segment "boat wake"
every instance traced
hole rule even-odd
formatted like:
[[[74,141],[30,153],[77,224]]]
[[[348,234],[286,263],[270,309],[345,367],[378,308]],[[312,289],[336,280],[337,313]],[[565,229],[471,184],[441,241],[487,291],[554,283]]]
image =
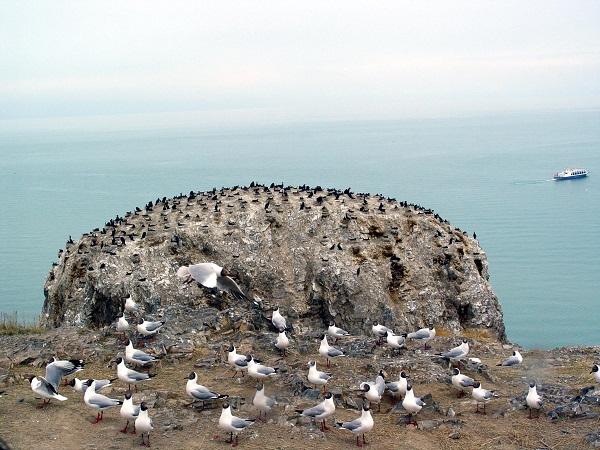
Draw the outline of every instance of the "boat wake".
[[[513,183],[511,184],[518,185],[529,185],[550,182],[555,181],[552,179],[545,179],[541,180],[519,180],[513,181]]]

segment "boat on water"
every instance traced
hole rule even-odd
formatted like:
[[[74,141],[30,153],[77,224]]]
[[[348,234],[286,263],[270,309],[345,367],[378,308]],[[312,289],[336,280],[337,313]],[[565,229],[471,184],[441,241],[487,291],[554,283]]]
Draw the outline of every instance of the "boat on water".
[[[553,175],[554,180],[564,180],[580,178],[586,177],[589,173],[588,170],[581,168],[568,168]]]

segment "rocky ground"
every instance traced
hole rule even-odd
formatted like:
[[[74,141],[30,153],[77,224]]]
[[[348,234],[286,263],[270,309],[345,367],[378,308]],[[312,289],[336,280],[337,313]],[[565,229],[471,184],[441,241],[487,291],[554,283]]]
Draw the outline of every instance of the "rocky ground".
[[[415,390],[429,405],[418,414],[418,427],[406,426],[404,410],[390,398],[385,398],[379,411],[374,407],[375,428],[367,437],[371,448],[448,449],[493,448],[580,448],[600,443],[597,433],[600,423],[600,399],[593,389],[576,398],[593,381],[589,374],[590,367],[597,358],[598,348],[580,348],[524,352],[524,364],[515,368],[495,367],[496,363],[511,352],[512,346],[498,342],[480,330],[467,330],[465,334],[471,343],[471,355],[481,359],[481,364],[464,361],[465,373],[481,381],[484,387],[496,390],[501,397],[487,406],[487,415],[476,414],[472,398],[458,399],[449,383],[450,372],[445,362],[432,355],[449,347],[458,339],[447,330],[439,329],[441,335],[433,343],[433,349],[426,351],[413,344],[397,354],[384,347],[376,346],[373,337],[357,336],[338,343],[350,356],[334,360],[331,371],[334,375],[329,387],[336,399],[335,420],[347,420],[357,415],[363,399],[357,390],[360,382],[374,379],[379,369],[384,369],[388,379],[396,379],[401,369],[407,372]],[[322,369],[325,362],[317,354],[319,340],[316,331],[294,333],[288,357],[281,357],[273,345],[275,333],[267,331],[242,331],[231,329],[220,333],[182,332],[167,325],[161,336],[146,348],[162,358],[150,371],[158,374],[134,395],[135,402],[144,400],[151,405],[150,413],[156,427],[151,437],[153,447],[175,449],[228,448],[224,435],[216,428],[221,405],[191,406],[185,392],[186,376],[193,370],[198,373],[200,383],[230,395],[230,401],[240,416],[256,417],[251,402],[256,383],[246,377],[235,377],[224,362],[224,350],[229,343],[235,343],[241,352],[255,354],[265,362],[280,368],[281,375],[266,383],[267,394],[277,397],[278,405],[265,423],[257,423],[239,437],[241,448],[304,448],[308,445],[326,449],[349,448],[354,445],[351,433],[335,430],[323,433],[309,421],[298,417],[294,410],[315,404],[321,395],[306,384],[306,361],[317,358]],[[49,356],[80,357],[86,360],[86,368],[79,377],[116,377],[116,369],[108,367],[118,352],[124,349],[115,333],[108,327],[95,331],[66,327],[38,335],[0,337],[0,435],[13,449],[116,449],[139,448],[139,437],[120,433],[123,424],[117,409],[108,410],[103,423],[91,425],[95,413],[86,407],[80,395],[65,386],[61,390],[70,400],[39,409],[25,377],[30,374],[43,375],[45,361]],[[528,380],[536,380],[546,401],[544,411],[540,419],[528,419],[524,400]],[[110,396],[122,397],[128,387],[117,381],[109,391]]]

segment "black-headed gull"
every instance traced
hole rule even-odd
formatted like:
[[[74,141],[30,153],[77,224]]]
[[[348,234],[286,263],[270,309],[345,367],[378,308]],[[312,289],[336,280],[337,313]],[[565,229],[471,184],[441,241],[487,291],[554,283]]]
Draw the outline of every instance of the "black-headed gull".
[[[126,433],[129,426],[129,423],[131,420],[133,427],[132,435],[136,432],[135,427],[135,421],[139,414],[140,410],[140,405],[134,405],[132,395],[130,392],[126,392],[120,411],[120,416],[127,420],[125,427],[119,431]]]
[[[125,360],[129,363],[139,366],[145,366],[151,364],[157,360],[155,357],[139,349],[135,349],[131,340],[129,340],[128,344],[125,350]]]
[[[271,320],[274,327],[280,332],[286,330],[287,326],[287,322],[285,318],[285,317],[282,316],[280,312],[280,308],[278,307],[277,309],[273,311]]]
[[[44,377],[39,377],[31,376],[27,379],[29,379],[31,388],[34,393],[38,395],[43,398],[43,403],[37,406],[39,408],[43,408],[49,403],[51,399],[55,399],[61,401],[67,400],[67,398],[59,394],[52,384],[47,381]]]
[[[268,397],[265,393],[265,388],[264,384],[258,384],[256,391],[252,401],[253,406],[257,408],[259,412],[259,420],[262,420],[262,415],[264,412],[265,420],[267,415],[271,410],[277,403],[274,398]]]
[[[529,389],[528,393],[526,397],[526,403],[528,407],[529,411],[529,418],[532,418],[532,409],[535,409],[537,412],[537,417],[539,417],[540,410],[543,406],[543,402],[541,396],[537,392],[537,388],[535,383],[531,382],[529,385]]]
[[[436,332],[435,327],[425,327],[427,328],[422,328],[414,332],[407,334],[407,338],[424,342],[424,349],[428,349],[428,342],[436,336]]]
[[[142,318],[140,318],[137,325],[136,330],[137,328],[138,333],[144,337],[150,337],[156,335],[162,327],[167,321],[147,321]]]
[[[452,374],[451,378],[451,382],[454,387],[457,391],[457,397],[462,397],[468,389],[474,387],[475,380],[461,373],[458,368],[454,368]]]
[[[249,355],[245,358],[248,363],[248,375],[253,378],[261,380],[277,375],[278,368],[269,367],[256,362],[252,356],[253,355]]]
[[[281,351],[282,356],[286,356],[287,352],[287,348],[289,347],[289,339],[286,334],[285,330],[279,332],[275,342],[275,347]]]
[[[326,389],[326,385],[329,380],[332,376],[331,374],[317,370],[316,361],[309,361],[308,366],[309,366],[308,377],[308,382],[312,384],[316,387],[317,386],[322,386],[325,393]]]
[[[84,396],[84,400],[85,404],[97,411],[96,419],[93,423],[95,424],[102,420],[103,420],[103,414],[104,410],[120,405],[123,403],[121,400],[115,399],[110,398],[102,394],[96,393],[95,381],[91,380],[90,386],[86,390]]]
[[[135,430],[141,433],[142,440],[141,445],[145,446],[150,447],[150,443],[149,434],[153,430],[152,421],[148,414],[148,409],[146,404],[143,401],[140,405],[140,410],[138,416],[135,420]],[[147,438],[147,443],[145,442],[144,437],[145,433]]]
[[[523,358],[519,351],[515,350],[516,351],[513,351],[512,355],[500,363],[497,364],[497,366],[516,366],[522,363],[523,359]]]
[[[327,337],[324,333],[321,338],[321,341],[319,349],[319,354],[326,358],[327,363],[327,367],[330,367],[330,360],[337,357],[341,357],[346,356],[340,349],[333,347],[328,344]]]
[[[412,386],[409,383],[407,387],[406,393],[402,402],[403,407],[409,414],[409,424],[417,424],[416,420],[414,419],[414,415],[418,413],[426,404],[420,398],[415,396]]]
[[[346,331],[341,328],[337,327],[333,321],[331,321],[328,328],[327,333],[330,337],[334,338],[336,343],[338,338],[342,338],[351,335]]]
[[[193,399],[192,403],[196,401],[202,401],[202,407],[204,407],[204,402],[228,397],[228,394],[221,394],[210,390],[204,386],[196,382],[198,378],[196,372],[191,372],[187,378],[186,389],[186,394]]]
[[[125,365],[125,361],[120,357],[116,358],[117,368],[117,375],[118,379],[127,384],[130,390],[132,383],[137,391],[137,384],[146,381],[155,376],[154,374],[150,374],[142,372],[138,372],[132,369],[130,369]]]
[[[53,357],[53,361],[46,366],[45,380],[54,387],[57,392],[62,378],[83,370],[84,366],[83,360],[58,360]]]
[[[405,372],[401,370],[398,381],[392,382],[386,382],[385,387],[391,394],[395,399],[402,398],[405,396],[408,383],[407,376]]]
[[[230,366],[234,368],[235,372],[234,377],[236,376],[237,372],[241,372],[242,376],[244,376],[244,371],[246,371],[248,367],[248,363],[246,359],[246,355],[240,354],[237,353],[236,348],[232,345],[230,345],[227,351],[228,355],[227,356],[227,361]]]
[[[235,281],[230,278],[226,269],[213,263],[201,263],[192,265],[180,267],[177,272],[178,277],[188,283],[195,281],[208,288],[216,288],[229,293],[238,300],[246,300],[247,298]]]
[[[255,419],[243,419],[236,416],[232,415],[230,406],[228,403],[224,403],[222,409],[221,415],[219,419],[218,426],[222,429],[230,434],[230,440],[226,442],[231,443],[236,446],[238,442],[238,433],[243,430],[252,425],[255,421]],[[235,442],[234,439],[234,432],[235,434]]]
[[[335,404],[333,398],[333,394],[330,392],[325,395],[325,400],[313,407],[302,410],[299,409],[295,410],[303,416],[312,418],[316,421],[321,421],[320,426],[322,432],[329,429],[326,425],[325,419],[333,415],[335,411]]]
[[[479,381],[475,381],[473,385],[472,396],[475,400],[477,406],[476,413],[480,412],[479,408],[479,404],[482,403],[483,405],[483,409],[482,413],[486,415],[486,403],[499,396],[492,391],[490,391],[485,389],[481,387],[481,383]]]
[[[375,321],[372,325],[372,332],[378,339],[378,344],[381,344],[386,336],[388,331],[393,331],[383,325],[382,325]]]
[[[88,388],[92,381],[96,382],[95,387],[96,385],[96,392],[99,392],[107,387],[112,386],[112,382],[118,378],[111,379],[85,380],[81,380],[76,377],[73,378],[66,384],[72,387],[74,391],[78,392],[83,394],[87,388]]]
[[[335,427],[351,431],[356,437],[356,446],[361,447],[367,444],[365,437],[365,433],[371,431],[374,425],[374,422],[369,407],[366,403],[362,408],[361,416],[356,419],[352,421],[346,422],[337,422]],[[362,433],[362,443],[359,443],[359,437]]]

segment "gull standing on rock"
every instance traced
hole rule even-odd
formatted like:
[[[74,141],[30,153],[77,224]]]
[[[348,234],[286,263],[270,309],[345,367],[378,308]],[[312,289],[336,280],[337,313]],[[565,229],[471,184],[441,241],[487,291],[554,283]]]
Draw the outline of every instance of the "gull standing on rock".
[[[243,419],[232,415],[230,405],[224,402],[220,418],[218,423],[219,427],[230,434],[230,440],[226,442],[234,444],[232,445],[237,447],[238,441],[238,436],[237,434],[253,424],[255,421],[255,419]],[[235,442],[234,439],[234,432],[235,434]]]
[[[147,321],[142,318],[140,318],[137,325],[137,329],[138,333],[144,337],[148,337],[156,335],[162,327],[167,321]]]
[[[526,403],[528,407],[529,411],[529,416],[530,420],[533,417],[531,413],[533,409],[537,410],[537,417],[539,417],[539,413],[541,408],[543,404],[541,396],[537,392],[537,388],[535,383],[531,382],[529,385],[529,389],[528,393],[526,397]]]
[[[380,405],[381,399],[385,391],[385,379],[384,375],[383,370],[380,370],[376,379],[374,383],[370,382],[362,382],[359,386],[364,393],[366,399],[373,403],[377,403],[380,410]]]
[[[596,364],[594,364],[590,372],[590,374],[593,374],[594,380],[597,382],[595,383],[600,383],[600,366]]]
[[[244,376],[244,372],[248,367],[248,363],[246,359],[246,355],[236,353],[236,348],[232,345],[230,345],[227,351],[228,355],[227,356],[227,361],[229,365],[233,367],[235,371],[234,378],[238,371]]]
[[[388,346],[394,350],[399,350],[405,347],[406,338],[407,334],[405,333],[400,335],[396,335],[392,332],[388,330],[386,334],[386,342]]]
[[[338,338],[346,337],[350,335],[348,332],[336,326],[335,325],[333,321],[331,321],[328,328],[327,333],[330,337],[334,338],[336,343]]]
[[[67,400],[67,398],[59,394],[52,384],[47,381],[44,377],[39,377],[31,376],[27,379],[31,382],[30,383],[31,388],[34,393],[42,397],[43,403],[37,406],[38,408],[42,408],[49,404],[50,400],[55,399],[61,401]]]
[[[277,375],[278,368],[274,368],[262,365],[258,363],[253,359],[252,355],[248,355],[246,358],[248,365],[248,375],[256,379],[262,380],[273,376]]]
[[[140,406],[133,404],[132,394],[128,391],[126,394],[120,410],[120,416],[127,420],[125,427],[119,431],[126,433],[129,426],[129,422],[132,421],[133,429],[132,434],[136,433],[135,425],[135,421],[139,414],[140,410]]]
[[[424,350],[428,349],[428,342],[436,337],[436,332],[435,327],[425,327],[427,328],[422,328],[418,330],[407,335],[408,339],[412,339],[424,342]]]
[[[438,354],[436,355],[449,360],[449,364],[450,364],[463,358],[469,353],[470,348],[467,340],[463,338],[461,344],[449,350],[449,351]]]
[[[326,392],[326,385],[332,375],[328,373],[317,370],[316,361],[309,361],[308,366],[309,366],[308,377],[308,381],[315,386],[323,386],[323,392]]]
[[[361,447],[367,444],[365,438],[364,434],[372,430],[374,423],[369,407],[366,403],[362,408],[362,412],[360,417],[352,421],[348,422],[337,422],[335,427],[351,431],[356,437],[356,446]],[[362,443],[359,443],[359,437],[362,433]]]
[[[281,351],[282,355],[282,356],[286,356],[287,353],[287,349],[289,345],[289,340],[286,334],[285,330],[281,331],[280,331],[278,335],[275,343],[275,347]]]
[[[475,380],[463,374],[461,374],[459,368],[453,368],[453,374],[451,378],[451,382],[453,386],[457,389],[457,396],[458,398],[462,397],[469,387],[474,387]]]
[[[495,398],[498,398],[498,395],[491,391],[481,388],[481,382],[475,381],[473,385],[472,396],[476,401],[477,408],[475,413],[479,413],[479,404],[483,402],[483,414],[487,414],[485,409],[487,402]]]
[[[156,358],[139,349],[135,349],[131,340],[130,339],[125,351],[125,360],[129,363],[134,364],[140,366],[145,366],[154,362],[158,360]]]
[[[118,316],[118,319],[116,325],[116,329],[119,333],[120,332],[124,333],[128,331],[130,327],[129,323],[125,318],[123,314],[122,314]]]
[[[216,288],[229,293],[238,300],[246,300],[247,298],[233,279],[228,276],[228,270],[213,263],[200,263],[192,265],[180,267],[177,272],[177,276],[185,282],[190,284],[193,280],[208,288]]]
[[[385,388],[390,391],[391,395],[395,398],[402,398],[405,396],[408,383],[407,376],[405,372],[401,370],[398,381],[394,382],[389,382],[385,383]]]
[[[521,364],[523,360],[523,358],[519,351],[515,350],[510,357],[506,359],[500,363],[497,364],[497,366],[515,366]]]
[[[265,389],[264,384],[258,384],[256,392],[253,398],[252,404],[259,410],[259,419],[260,421],[263,413],[266,421],[266,416],[277,403],[274,399],[269,397],[265,395]]]
[[[130,296],[125,299],[124,308],[124,310],[130,313],[132,313],[136,311],[138,307],[134,300],[133,300],[131,296]]]
[[[57,393],[62,378],[83,370],[84,366],[83,360],[58,360],[53,356],[53,361],[46,366],[45,373],[45,380],[52,385]]]
[[[319,351],[319,354],[327,359],[327,367],[330,367],[330,358],[333,358],[345,356],[343,352],[335,347],[329,346],[326,334],[322,335]]]
[[[412,424],[417,425],[416,420],[413,420],[413,415],[418,413],[426,404],[419,397],[415,397],[413,389],[410,383],[407,387],[406,394],[403,400],[402,405],[405,410],[409,413],[409,420],[408,424]]]
[[[379,322],[374,322],[372,326],[372,332],[378,339],[377,343],[380,344],[382,343],[384,338],[387,336],[387,332],[389,331],[393,333],[392,330],[380,324],[377,323]]]
[[[273,311],[271,321],[275,328],[280,332],[286,330],[287,326],[286,319],[280,313],[280,308],[278,307],[277,309]]]
[[[228,397],[228,395],[216,393],[211,391],[204,386],[197,383],[197,376],[196,372],[191,372],[187,378],[186,389],[186,393],[193,399],[192,403],[197,400],[202,401],[202,408],[204,408],[204,402],[210,400],[214,400]]]
[[[72,379],[66,384],[72,387],[74,391],[78,392],[83,394],[90,385],[92,381],[95,381],[96,392],[99,392],[107,387],[112,386],[112,382],[118,378],[111,379],[89,380],[81,380],[76,377]]]
[[[302,410],[298,409],[295,411],[306,417],[310,417],[316,421],[320,421],[320,428],[323,432],[329,429],[326,425],[325,419],[333,415],[335,411],[335,404],[333,398],[333,394],[330,392],[325,395],[325,400],[313,407]]]
[[[142,440],[141,445],[145,446],[150,447],[150,443],[149,434],[153,430],[152,421],[148,414],[148,409],[145,403],[143,401],[140,405],[140,410],[138,416],[135,420],[135,430],[141,433]],[[147,440],[147,444],[144,440],[144,434],[146,434]]]
[[[93,423],[95,424],[102,420],[103,420],[103,414],[104,410],[108,409],[115,406],[122,405],[123,402],[120,400],[110,398],[102,394],[96,393],[96,388],[94,380],[90,380],[91,382],[89,388],[85,390],[84,399],[85,404],[93,408],[97,411],[96,419]]]
[[[146,381],[155,376],[147,373],[142,372],[138,372],[134,370],[130,369],[125,365],[125,361],[120,357],[116,358],[117,368],[117,376],[120,380],[128,385],[130,391],[132,383],[137,391],[137,384]]]

